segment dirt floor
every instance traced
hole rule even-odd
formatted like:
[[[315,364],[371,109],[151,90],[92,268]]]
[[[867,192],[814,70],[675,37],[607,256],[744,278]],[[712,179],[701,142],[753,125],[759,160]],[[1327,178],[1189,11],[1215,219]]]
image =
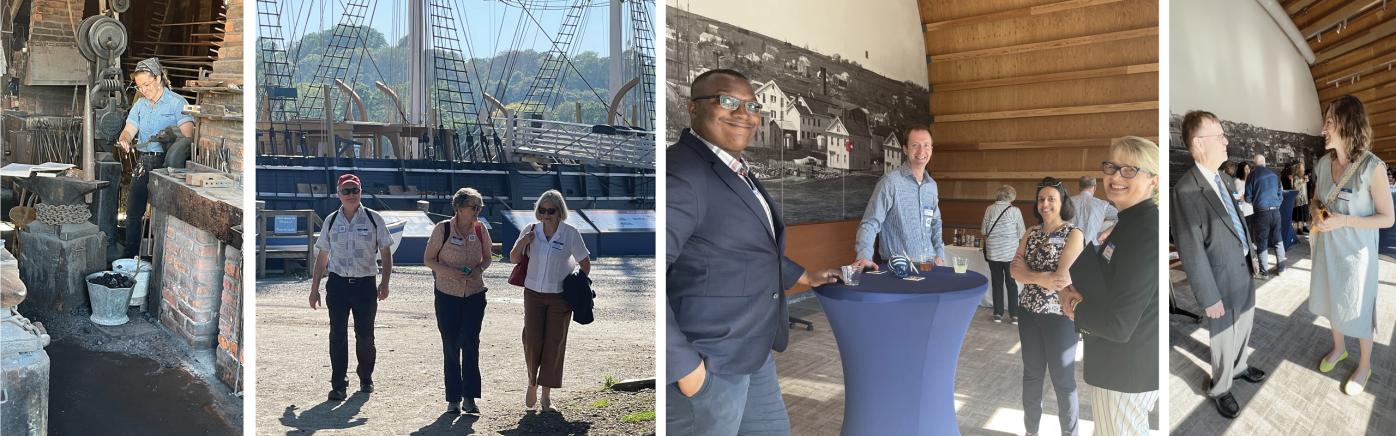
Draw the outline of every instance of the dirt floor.
[[[602,389],[607,377],[619,380],[655,377],[655,299],[654,261],[653,257],[605,258],[593,263],[592,276],[597,296],[594,323],[584,326],[573,323],[570,328],[563,388],[553,391],[554,412],[527,411],[523,402],[527,383],[522,352],[522,289],[505,283],[511,264],[497,263],[486,275],[487,307],[481,339],[481,362],[484,387],[479,416],[446,414],[442,374],[440,337],[435,324],[431,270],[421,266],[395,267],[390,298],[379,303],[376,325],[377,361],[373,394],[358,393],[350,329],[350,398],[344,403],[329,401],[328,314],[323,308],[313,311],[307,307],[308,278],[259,280],[256,298],[257,434],[325,434],[572,434],[625,435],[654,433],[655,392],[621,393]],[[622,422],[626,416],[648,413],[649,420]]]
[[[46,349],[51,361],[50,374],[49,434],[54,436],[99,434],[114,435],[180,434],[185,435],[241,435],[243,421],[242,398],[213,376],[213,350],[193,351],[157,323],[151,311],[148,318],[132,307],[128,313],[130,321],[123,326],[105,327],[90,323],[86,309],[77,314],[25,313],[26,317],[44,324],[53,341]]]

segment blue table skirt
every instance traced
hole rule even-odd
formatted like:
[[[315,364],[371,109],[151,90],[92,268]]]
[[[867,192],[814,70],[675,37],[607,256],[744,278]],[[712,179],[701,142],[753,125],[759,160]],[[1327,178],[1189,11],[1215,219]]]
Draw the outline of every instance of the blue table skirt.
[[[1380,229],[1379,236],[1379,253],[1390,256],[1396,256],[1396,226]],[[1393,202],[1396,203],[1396,189],[1392,189],[1391,193],[1393,197]]]
[[[954,381],[957,362],[964,337],[979,300],[988,288],[988,280],[983,275],[972,272],[957,274],[949,267],[937,267],[932,271],[919,274],[927,278],[920,281],[907,281],[890,274],[864,274],[859,286],[827,285],[815,289],[835,335],[843,365],[845,392],[843,435],[959,435],[954,406]]]
[[[1285,249],[1287,250],[1299,242],[1296,232],[1292,225],[1294,209],[1297,198],[1298,191],[1292,190],[1282,191],[1283,195],[1282,203],[1279,210],[1281,217],[1282,240],[1283,240]]]

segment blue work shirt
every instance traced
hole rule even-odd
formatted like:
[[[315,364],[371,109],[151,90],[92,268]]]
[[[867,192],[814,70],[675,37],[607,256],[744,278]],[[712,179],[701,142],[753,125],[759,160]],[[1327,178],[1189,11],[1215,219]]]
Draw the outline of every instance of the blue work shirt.
[[[145,144],[152,136],[167,127],[180,125],[186,122],[193,123],[193,117],[182,113],[184,106],[188,104],[187,99],[167,88],[163,92],[158,102],[153,103],[144,97],[139,98],[128,114],[127,123],[137,127],[137,141],[136,150],[143,152],[161,152],[165,151],[160,143]]]
[[[1250,174],[1246,181],[1245,191],[1246,201],[1252,204],[1255,208],[1267,209],[1280,207],[1283,198],[1279,178],[1275,172],[1265,167],[1256,167]]]
[[[907,255],[914,261],[925,255],[944,257],[942,233],[943,222],[938,203],[938,186],[927,171],[923,183],[918,184],[911,169],[904,165],[880,179],[868,204],[858,229],[855,248],[858,259],[873,259],[874,240],[881,234],[880,248],[884,257],[889,258],[896,255]]]

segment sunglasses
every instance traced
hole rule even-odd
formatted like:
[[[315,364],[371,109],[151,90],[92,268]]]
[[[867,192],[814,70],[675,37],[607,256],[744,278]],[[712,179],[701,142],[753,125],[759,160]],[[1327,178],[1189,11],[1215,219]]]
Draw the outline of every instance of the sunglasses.
[[[1060,188],[1062,185],[1062,181],[1054,178],[1048,177],[1043,180],[1037,184],[1037,188],[1041,189],[1042,188],[1049,187]]]
[[[342,195],[356,195],[361,193],[361,188],[344,188],[337,191]]]
[[[539,208],[537,213],[544,215],[551,215],[555,214],[559,212],[559,208]]]
[[[1102,164],[1102,172],[1107,175],[1113,175],[1118,172],[1121,176],[1127,179],[1133,179],[1141,170],[1141,168],[1137,166],[1125,166],[1116,164],[1105,160]]]
[[[718,103],[721,107],[730,111],[736,111],[739,106],[744,107],[746,111],[754,114],[758,113],[762,110],[763,106],[760,102],[754,100],[750,101],[744,101],[738,98],[732,96],[719,94],[717,95],[695,97],[690,100],[694,101],[698,101],[710,99],[716,99]]]

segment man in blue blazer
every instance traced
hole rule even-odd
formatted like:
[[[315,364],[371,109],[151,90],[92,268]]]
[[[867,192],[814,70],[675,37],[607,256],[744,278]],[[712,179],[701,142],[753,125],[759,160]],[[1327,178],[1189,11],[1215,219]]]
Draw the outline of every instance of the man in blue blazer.
[[[784,224],[777,204],[751,173],[741,154],[761,124],[761,103],[757,101],[749,79],[733,70],[710,70],[693,79],[688,109],[693,123],[666,152],[667,171],[666,280],[667,430],[676,435],[789,434],[789,420],[779,388],[771,350],[783,351],[788,343],[788,316],[784,291],[798,284],[817,286],[833,282],[838,274],[832,269],[810,272],[784,256]]]

